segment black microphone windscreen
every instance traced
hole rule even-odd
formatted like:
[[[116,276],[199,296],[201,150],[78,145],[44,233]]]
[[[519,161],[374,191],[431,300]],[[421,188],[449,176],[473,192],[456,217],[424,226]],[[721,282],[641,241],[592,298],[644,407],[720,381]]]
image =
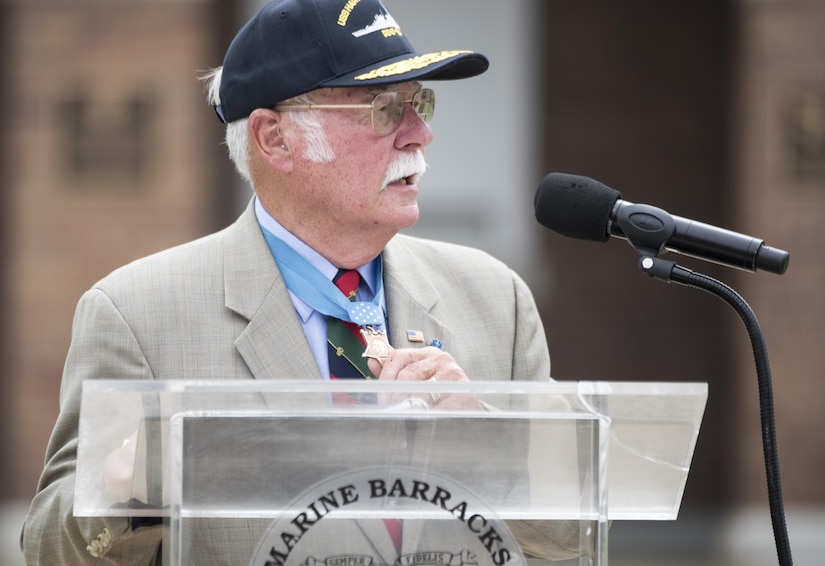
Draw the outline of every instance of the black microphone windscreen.
[[[543,226],[569,237],[594,241],[606,242],[610,237],[608,229],[611,214],[616,202],[622,197],[619,192],[591,178],[561,173],[550,173],[542,181],[535,195],[534,202],[536,218]]]

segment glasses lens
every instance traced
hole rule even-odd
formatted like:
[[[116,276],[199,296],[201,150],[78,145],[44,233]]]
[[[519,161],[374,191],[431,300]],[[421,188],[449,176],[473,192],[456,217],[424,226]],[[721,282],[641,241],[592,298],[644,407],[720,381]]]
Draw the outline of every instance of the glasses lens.
[[[411,99],[406,97],[411,93],[391,91],[379,93],[372,101],[372,120],[375,131],[380,135],[389,135],[398,129],[403,119],[404,105],[409,102],[412,107],[425,123],[429,124],[434,113],[435,103],[434,91],[430,89],[421,89],[413,94]]]
[[[373,100],[372,105],[372,116],[373,126],[376,132],[380,135],[387,135],[393,132],[400,126],[403,116],[403,108],[404,102],[402,94],[392,91],[379,93]]]
[[[429,124],[431,121],[434,113],[435,105],[435,95],[433,90],[429,89],[422,89],[414,94],[411,104],[414,109],[425,123]]]

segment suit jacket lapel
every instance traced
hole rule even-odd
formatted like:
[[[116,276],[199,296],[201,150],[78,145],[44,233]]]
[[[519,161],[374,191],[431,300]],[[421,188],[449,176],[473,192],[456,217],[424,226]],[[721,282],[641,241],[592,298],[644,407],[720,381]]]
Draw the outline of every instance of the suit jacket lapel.
[[[392,345],[397,348],[414,347],[418,345],[407,341],[407,330],[418,330],[422,332],[426,344],[435,339],[441,340],[447,350],[452,340],[453,332],[437,316],[441,298],[439,292],[427,278],[428,270],[411,259],[412,255],[405,251],[404,237],[396,236],[387,246],[384,251],[384,279],[388,313],[390,324],[389,332]]]
[[[235,346],[256,379],[322,379],[283,280],[259,227],[254,211],[254,203],[250,204],[239,219],[226,231],[225,276],[226,307],[249,321],[248,326],[237,339]],[[414,261],[406,251],[403,237],[395,237],[384,250],[384,275],[391,343],[397,348],[417,346],[406,339],[407,330],[422,331],[426,343],[438,338],[447,350],[452,340],[452,331],[436,317],[441,295],[427,278],[428,271]]]
[[[234,225],[228,229],[225,262],[226,307],[249,320],[249,324],[234,343],[255,378],[262,379],[291,379],[322,378],[307,342],[299,319],[291,302],[284,282],[264,239],[254,213],[254,204],[250,204]]]

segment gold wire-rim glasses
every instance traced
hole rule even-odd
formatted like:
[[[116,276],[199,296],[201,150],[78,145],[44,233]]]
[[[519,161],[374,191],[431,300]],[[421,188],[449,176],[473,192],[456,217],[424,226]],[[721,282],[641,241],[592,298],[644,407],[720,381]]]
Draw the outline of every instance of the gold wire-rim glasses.
[[[381,136],[389,135],[395,132],[400,126],[403,120],[404,105],[409,103],[423,121],[428,124],[432,121],[435,107],[435,92],[427,87],[414,91],[383,91],[377,94],[369,104],[280,104],[275,106],[273,110],[282,111],[309,109],[370,109],[371,120],[374,131]]]

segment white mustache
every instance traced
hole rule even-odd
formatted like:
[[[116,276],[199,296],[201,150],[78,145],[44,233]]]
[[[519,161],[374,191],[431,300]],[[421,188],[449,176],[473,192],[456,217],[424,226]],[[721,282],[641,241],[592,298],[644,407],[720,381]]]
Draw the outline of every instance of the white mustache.
[[[420,150],[412,153],[408,152],[401,152],[397,158],[393,159],[388,166],[383,183],[382,189],[387,187],[391,183],[398,180],[413,177],[413,182],[417,183],[428,167],[423,154]]]

